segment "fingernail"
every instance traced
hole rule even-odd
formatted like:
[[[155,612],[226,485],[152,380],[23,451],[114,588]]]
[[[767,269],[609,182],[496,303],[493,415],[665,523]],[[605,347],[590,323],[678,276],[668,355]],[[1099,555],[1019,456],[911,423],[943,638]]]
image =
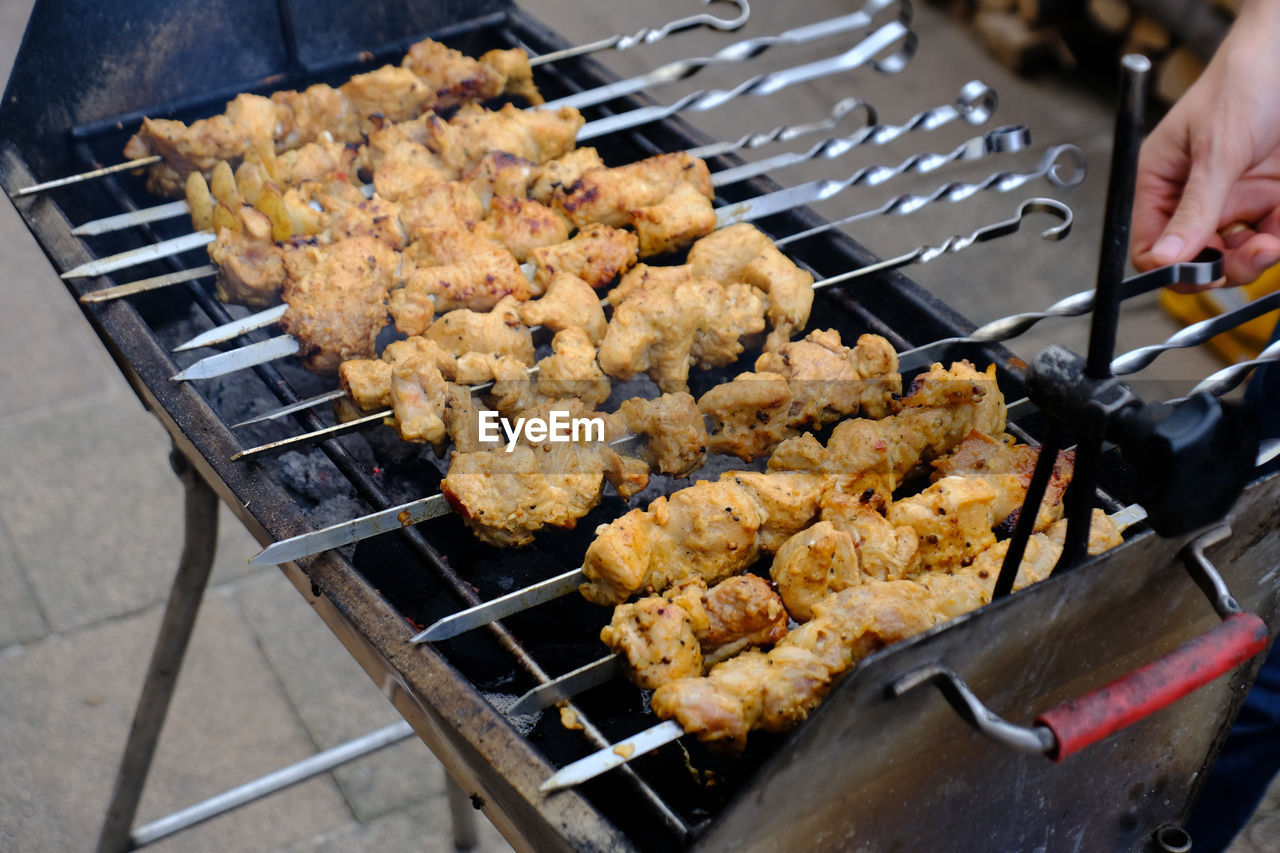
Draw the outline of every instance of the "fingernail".
[[[1252,267],[1255,272],[1260,274],[1276,264],[1280,259],[1280,253],[1270,252],[1260,252],[1254,256],[1252,263]]]
[[[1166,235],[1155,244],[1152,250],[1152,256],[1165,263],[1173,262],[1181,253],[1185,245],[1183,240],[1175,235]]]

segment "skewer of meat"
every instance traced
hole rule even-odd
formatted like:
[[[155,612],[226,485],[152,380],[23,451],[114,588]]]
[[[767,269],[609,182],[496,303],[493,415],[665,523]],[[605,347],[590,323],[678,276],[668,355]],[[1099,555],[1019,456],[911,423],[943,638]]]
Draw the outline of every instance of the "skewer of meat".
[[[969,566],[921,576],[919,580],[872,580],[828,595],[813,608],[813,617],[778,642],[768,654],[750,649],[715,666],[706,677],[677,679],[657,688],[649,706],[667,721],[561,769],[540,787],[545,793],[578,784],[688,733],[728,749],[740,749],[751,730],[785,732],[806,718],[835,682],[871,653],[988,603],[1008,539],[980,553]],[[1035,534],[1019,569],[1020,587],[1042,580],[1055,563],[1065,537],[1065,522],[1056,522],[1047,532]],[[1099,510],[1095,510],[1088,551],[1095,555],[1121,543],[1119,526]]]
[[[798,428],[813,428],[858,411],[875,411],[876,386],[866,380],[895,372],[876,348],[851,352],[831,333],[814,332],[801,343],[776,346],[755,362],[755,371],[705,394],[699,404],[712,432],[712,452],[734,454],[745,460],[760,457]],[[811,278],[774,249],[767,238],[751,225],[730,226],[700,240],[689,253],[689,263],[678,267],[635,267],[603,302],[622,302],[639,291],[656,291],[645,300],[650,306],[703,275],[727,282],[743,279],[766,285],[770,299],[766,315],[775,324],[771,338],[781,338],[777,331],[805,326],[812,301]],[[545,324],[555,331],[579,325],[597,345],[612,335],[608,363],[622,378],[635,374],[638,349],[646,358],[659,342],[636,332],[634,325],[620,331],[607,321],[591,289],[571,275],[557,274],[544,297],[519,305],[519,319],[529,326]],[[1041,233],[1043,239],[1062,239],[1071,229],[1071,210],[1053,200],[1031,199],[1020,204],[1016,217],[977,230],[966,237],[954,237],[935,247],[920,247],[907,254],[814,284],[814,289],[918,261],[923,262],[1017,230],[1030,212],[1045,212],[1062,218],[1062,223]],[[389,395],[391,369],[384,359],[349,362],[339,366],[340,392],[316,399],[319,403],[346,395],[363,412],[379,411],[359,420],[361,425],[395,418]],[[700,343],[698,358],[712,345],[722,349],[738,342],[725,331],[735,328],[714,300],[707,300],[671,320],[651,319],[645,325],[666,335],[689,326]],[[659,348],[666,361],[649,367],[655,379],[668,381],[668,390],[683,389],[654,367],[673,365],[685,376],[696,352],[691,342],[686,352],[664,342]],[[283,449],[359,427],[342,424],[242,452],[243,458]],[[453,317],[482,327],[495,326],[494,321],[463,312]],[[444,318],[429,326],[431,337],[443,337]],[[515,323],[494,328],[504,335],[515,335],[521,327]],[[483,347],[482,337],[469,336],[465,347]],[[469,374],[467,382],[482,383],[490,378]],[[844,404],[835,398],[856,389]],[[685,358],[680,363],[671,358],[673,351]],[[472,351],[454,346],[453,355]]]
[[[771,474],[733,473],[714,483],[701,482],[655,501],[648,510],[634,510],[600,529],[585,555],[582,567],[537,585],[443,619],[415,637],[416,641],[440,640],[577,589],[589,600],[602,604],[617,604],[638,592],[658,591],[699,576],[709,583],[742,571],[763,553],[773,553],[789,536],[813,522],[822,490],[830,483],[856,483],[860,489],[888,499],[895,484],[919,461],[937,456],[964,438],[973,428],[1003,432],[1003,404],[992,373],[980,373],[964,363],[945,371],[940,366],[921,380],[904,399],[901,411],[882,420],[854,419],[864,425],[834,432],[827,449],[782,453],[786,443],[770,458]],[[257,558],[276,559],[281,549],[272,546]]]
[[[768,94],[790,85],[870,63],[879,71],[892,74],[903,69],[915,51],[916,37],[908,28],[910,5],[904,2],[900,19],[884,26],[858,44],[837,56],[782,71],[758,75],[744,82],[730,92],[707,90],[684,98],[670,111],[710,109],[744,94]],[[811,26],[803,27],[774,36],[751,39],[723,49],[713,57],[677,61],[635,78],[599,87],[543,106],[548,109],[569,106],[581,107],[606,101],[647,87],[681,79],[707,65],[743,61],[776,44],[804,42],[842,32],[863,29],[871,24],[875,14],[898,0],[869,0],[867,9]],[[659,118],[643,108],[625,116],[613,116],[602,133],[651,121]],[[95,176],[100,172],[40,185],[24,190],[29,193]],[[149,159],[131,162],[138,166],[148,163]],[[876,56],[886,52],[887,56],[877,60]]]
[[[966,565],[993,541],[991,530],[1009,529],[1024,498],[1038,452],[1036,447],[1016,444],[1011,436],[996,438],[975,430],[955,450],[933,461],[935,485],[917,495],[883,507],[837,489],[826,490],[820,498],[819,521],[795,534],[777,550],[769,572],[777,591],[755,574],[732,576],[709,589],[701,579],[615,607],[611,621],[599,635],[611,654],[535,689],[515,702],[508,713],[531,713],[612,678],[619,670],[640,687],[653,690],[678,678],[702,676],[709,667],[748,648],[771,645],[785,635],[788,616],[803,624],[830,594],[871,581],[918,579],[953,565]],[[1061,517],[1061,498],[1070,478],[1071,454],[1060,454],[1052,485],[1043,500],[1035,531],[1041,533]]]
[[[721,18],[705,13],[671,21],[658,28],[644,28],[632,35],[618,35],[530,59],[520,49],[490,51],[476,61],[427,38],[411,46],[399,68],[389,65],[353,78],[338,89],[317,85],[302,92],[280,91],[267,99],[275,115],[243,94],[228,104],[225,113],[189,125],[145,119],[143,129],[126,145],[125,155],[135,159],[122,164],[18,190],[17,197],[120,171],[162,163],[167,170],[153,168],[150,182],[180,188],[188,169],[212,157],[223,160],[238,158],[259,142],[271,142],[277,151],[289,150],[303,140],[327,132],[334,137],[370,114],[388,115],[418,107],[435,111],[503,94],[523,97],[533,105],[543,101],[532,81],[532,67],[611,48],[623,50],[660,41],[668,35],[702,25],[719,30],[735,30],[744,24],[751,13],[746,0],[725,0],[739,9],[734,18]]]

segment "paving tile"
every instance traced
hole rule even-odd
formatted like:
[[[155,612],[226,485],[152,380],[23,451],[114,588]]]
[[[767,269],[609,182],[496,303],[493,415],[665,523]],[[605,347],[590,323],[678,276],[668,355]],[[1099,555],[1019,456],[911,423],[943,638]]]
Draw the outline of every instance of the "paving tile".
[[[24,570],[54,630],[67,630],[134,610],[166,597],[182,548],[182,487],[168,464],[169,442],[161,425],[130,395],[106,394],[69,401],[43,411],[0,420],[0,481],[9,485],[0,494],[0,516],[11,536],[13,554]],[[239,523],[224,509],[215,582],[257,571],[245,562],[258,549]]]
[[[4,754],[6,772],[0,775],[0,824],[4,850],[85,850],[96,836],[159,621],[158,608],[142,614],[18,649],[0,658],[0,754]],[[286,703],[244,624],[225,596],[214,595],[204,604],[143,798],[139,821],[145,822],[312,753],[312,745]],[[322,777],[158,844],[154,849],[178,851],[269,850],[335,828],[350,817],[332,781]]]
[[[329,748],[398,720],[399,716],[380,691],[288,581],[278,574],[255,578],[237,588],[235,597],[294,708],[320,749]],[[443,791],[443,769],[425,745],[415,737],[335,770],[333,774],[359,820],[366,820]]]
[[[30,641],[43,636],[48,629],[41,610],[12,552],[7,534],[0,525],[0,649],[19,643]]]
[[[427,851],[437,853],[455,850],[447,798],[441,794],[423,802],[411,805],[368,822],[348,825],[327,836],[289,848],[289,853],[388,853],[392,851]],[[510,846],[481,813],[476,813],[478,843],[469,849],[475,853],[504,853],[511,850]]]

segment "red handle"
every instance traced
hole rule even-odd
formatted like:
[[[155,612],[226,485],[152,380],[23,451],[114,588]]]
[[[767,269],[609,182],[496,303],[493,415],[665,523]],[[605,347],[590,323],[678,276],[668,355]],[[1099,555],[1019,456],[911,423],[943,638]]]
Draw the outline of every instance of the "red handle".
[[[1057,746],[1049,757],[1058,761],[1138,721],[1204,685],[1265,649],[1268,641],[1267,625],[1253,613],[1235,613],[1210,630],[1167,655],[1128,674],[1106,686],[1075,700],[1067,702],[1041,715],[1036,722],[1049,728],[1054,734]]]

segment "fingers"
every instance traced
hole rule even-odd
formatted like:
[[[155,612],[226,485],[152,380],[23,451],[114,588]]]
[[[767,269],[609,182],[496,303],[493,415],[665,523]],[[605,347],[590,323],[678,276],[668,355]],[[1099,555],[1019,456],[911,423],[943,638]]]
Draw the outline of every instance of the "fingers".
[[[1254,231],[1251,226],[1244,226],[1229,235],[1224,234],[1224,242],[1227,247],[1224,264],[1224,271],[1228,286],[1234,286],[1248,284],[1254,281],[1265,271],[1280,261],[1280,238],[1273,234]]]
[[[1202,157],[1194,159],[1179,203],[1169,222],[1148,253],[1150,260],[1159,266],[1190,259],[1213,238],[1229,193],[1239,174],[1225,169],[1221,161],[1211,157]]]

